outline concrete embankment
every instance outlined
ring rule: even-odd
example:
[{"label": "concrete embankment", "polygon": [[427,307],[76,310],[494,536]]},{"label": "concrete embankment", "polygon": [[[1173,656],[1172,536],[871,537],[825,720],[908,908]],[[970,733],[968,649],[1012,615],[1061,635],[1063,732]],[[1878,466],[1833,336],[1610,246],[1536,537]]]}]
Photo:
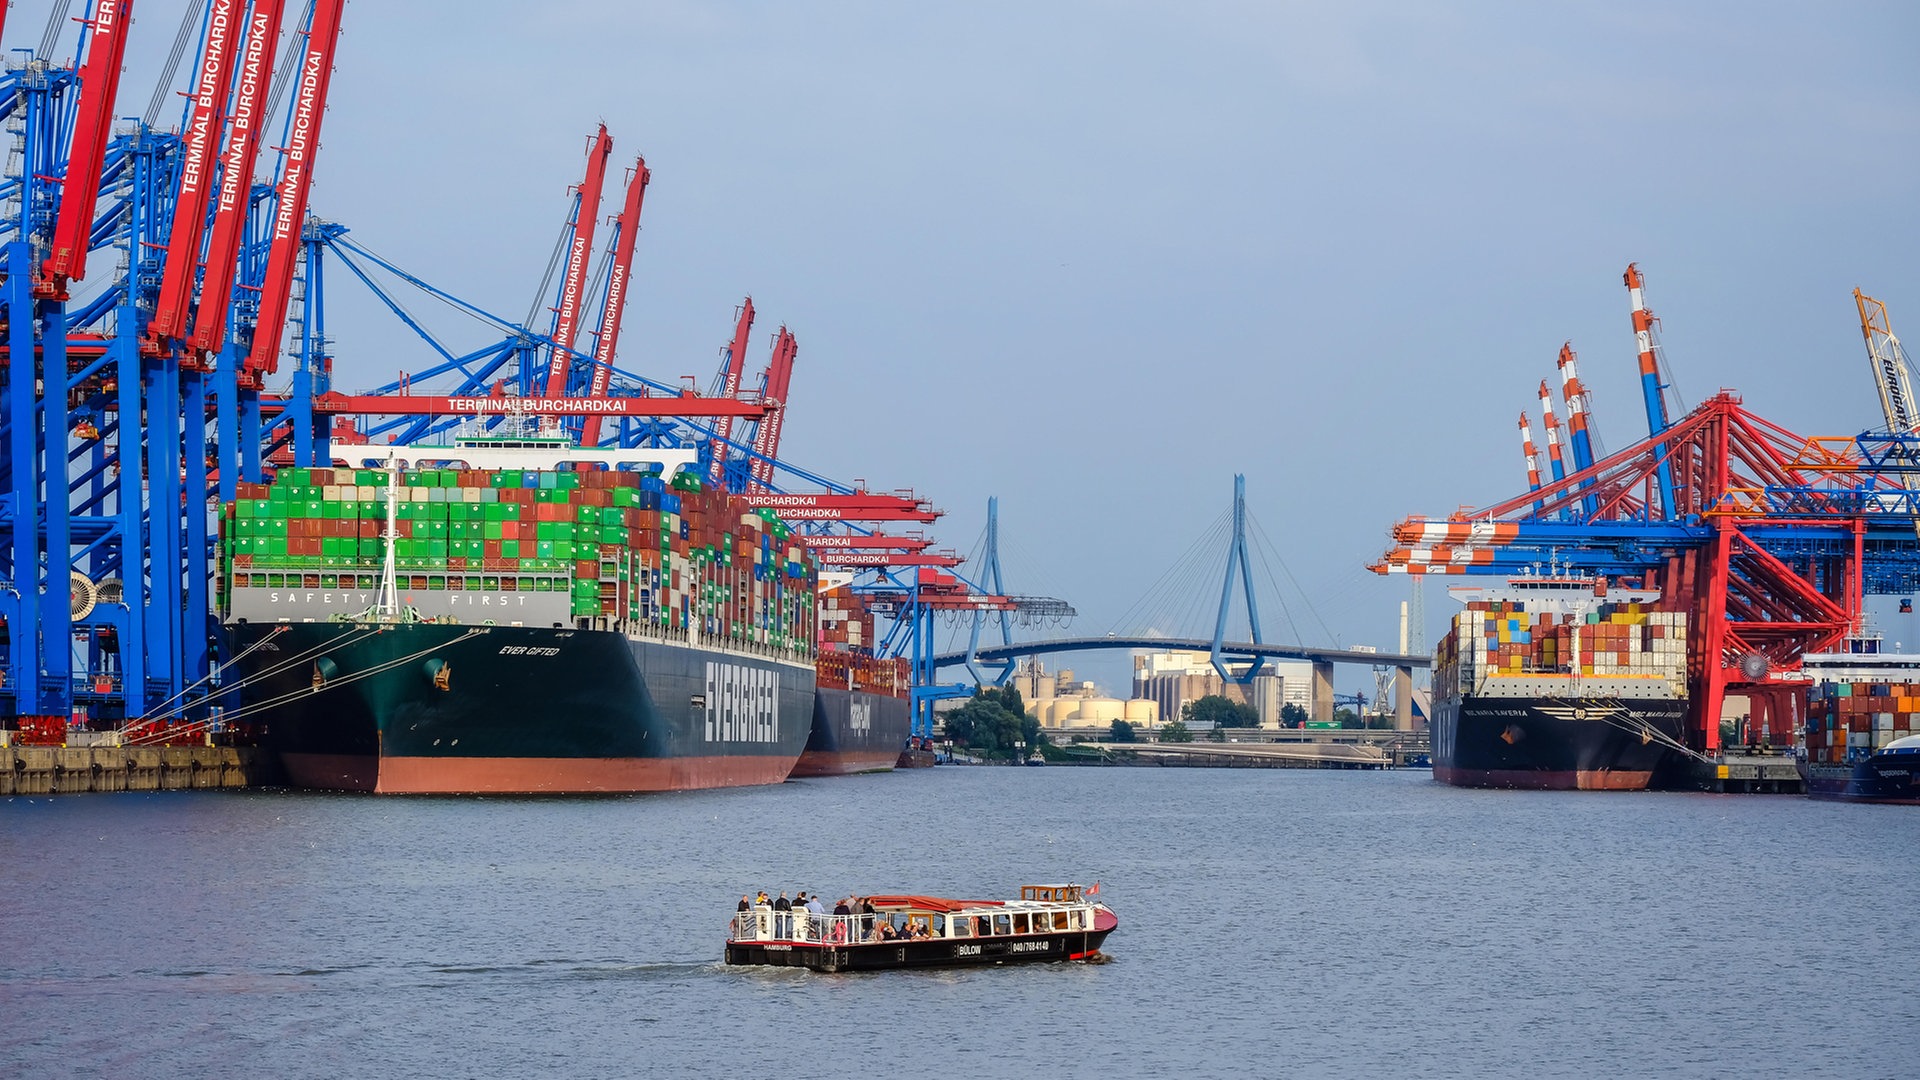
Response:
[{"label": "concrete embankment", "polygon": [[1333,743],[1312,743],[1288,745],[1233,746],[1211,743],[1149,744],[1076,744],[1059,764],[1081,764],[1231,768],[1313,768],[1378,769],[1394,767],[1398,762],[1390,752],[1377,746]]},{"label": "concrete embankment", "polygon": [[97,792],[240,788],[261,786],[279,781],[276,761],[260,749],[212,746],[180,747],[55,747],[0,745],[0,796]]}]

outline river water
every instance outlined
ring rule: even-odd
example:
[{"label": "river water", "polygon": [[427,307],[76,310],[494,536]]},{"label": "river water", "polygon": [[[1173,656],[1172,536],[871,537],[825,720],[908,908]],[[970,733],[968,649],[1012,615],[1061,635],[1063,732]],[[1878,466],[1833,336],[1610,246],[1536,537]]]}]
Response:
[{"label": "river water", "polygon": [[[1920,1073],[1919,811],[1758,796],[1467,791],[1434,784],[1425,773],[951,767],[729,791],[588,800],[398,799],[261,792],[94,795],[0,801],[0,1076],[717,1076],[741,1080],[993,1076],[1912,1076]],[[719,964],[726,918],[744,890],[1009,896],[1020,883],[1096,879],[1123,922],[1106,947],[1114,963],[834,976]]]}]

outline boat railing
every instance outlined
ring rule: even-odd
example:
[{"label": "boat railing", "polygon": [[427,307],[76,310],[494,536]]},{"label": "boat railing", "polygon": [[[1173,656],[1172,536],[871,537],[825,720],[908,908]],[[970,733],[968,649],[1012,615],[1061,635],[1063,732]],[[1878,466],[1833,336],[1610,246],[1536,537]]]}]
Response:
[{"label": "boat railing", "polygon": [[[1014,908],[978,909],[932,915],[895,911],[847,915],[817,914],[801,909],[780,912],[761,905],[735,914],[729,925],[729,942],[770,941],[833,945],[876,944],[929,939],[967,939],[1085,931],[1093,928],[1092,905],[1071,905],[1036,909]],[[926,926],[930,932],[912,936],[915,923]]]}]

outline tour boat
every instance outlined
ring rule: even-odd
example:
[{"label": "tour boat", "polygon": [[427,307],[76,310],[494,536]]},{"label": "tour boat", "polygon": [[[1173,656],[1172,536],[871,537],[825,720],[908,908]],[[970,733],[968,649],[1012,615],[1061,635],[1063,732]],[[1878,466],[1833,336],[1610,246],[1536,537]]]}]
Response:
[{"label": "tour boat", "polygon": [[725,951],[726,964],[803,967],[826,972],[1056,961],[1085,961],[1103,958],[1099,948],[1118,923],[1111,909],[1090,897],[1100,886],[1022,885],[1019,900],[965,900],[913,895],[878,895],[866,898],[874,910],[872,914],[820,915],[801,910],[777,912],[764,905],[738,912],[730,924]]}]

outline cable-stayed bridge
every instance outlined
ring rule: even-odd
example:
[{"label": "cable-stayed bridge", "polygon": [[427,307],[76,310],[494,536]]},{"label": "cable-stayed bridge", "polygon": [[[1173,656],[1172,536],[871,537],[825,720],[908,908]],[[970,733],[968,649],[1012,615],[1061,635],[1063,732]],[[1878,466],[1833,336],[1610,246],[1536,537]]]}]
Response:
[{"label": "cable-stayed bridge", "polygon": [[[1412,728],[1413,670],[1429,667],[1430,659],[1419,650],[1417,632],[1403,653],[1386,653],[1368,649],[1264,641],[1248,540],[1244,477],[1236,476],[1233,508],[1225,530],[1228,556],[1211,638],[1189,637],[1158,632],[1118,631],[1098,635],[1066,634],[1015,640],[1013,627],[1031,628],[1060,620],[1021,618],[1025,608],[973,611],[968,645],[921,657],[922,669],[929,673],[965,667],[977,684],[1003,683],[1013,674],[1021,658],[1095,651],[1183,651],[1206,654],[1224,683],[1249,684],[1272,660],[1301,661],[1311,664],[1311,716],[1318,721],[1332,720],[1335,702],[1334,665],[1363,665],[1376,672],[1392,671],[1392,695],[1397,727]],[[990,593],[1002,593],[996,508],[991,503],[981,575]],[[1227,627],[1236,590],[1244,594],[1249,640],[1227,640]],[[1203,588],[1192,574],[1180,581],[1171,574],[1163,579],[1164,591],[1185,602]],[[999,643],[982,643],[980,631],[992,618],[999,623]],[[1051,600],[1071,617],[1072,608],[1058,601]],[[1206,570],[1208,580],[1218,571]]]}]

